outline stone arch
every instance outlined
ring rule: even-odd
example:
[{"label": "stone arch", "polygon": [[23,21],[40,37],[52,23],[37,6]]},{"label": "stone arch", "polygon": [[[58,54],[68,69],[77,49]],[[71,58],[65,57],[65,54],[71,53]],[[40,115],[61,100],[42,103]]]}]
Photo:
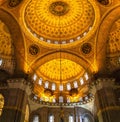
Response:
[{"label": "stone arch", "polygon": [[[89,63],[91,62],[89,62],[84,58],[80,56],[67,52],[63,51],[60,52],[58,51],[59,52],[55,51],[57,52],[52,52],[42,57],[41,57],[35,61],[32,65],[30,70],[31,72],[35,72],[36,71],[38,67],[47,62],[54,59],[61,58],[59,57],[70,60],[77,63],[77,64],[81,65],[84,69],[90,73],[94,71],[94,67]],[[60,55],[61,52],[61,57]]]},{"label": "stone arch", "polygon": [[[15,53],[14,55],[16,62],[16,67],[15,71],[16,70],[15,72],[20,71],[22,71],[24,66],[24,64],[22,63],[24,59],[25,55],[25,53],[24,42],[22,33],[18,23],[12,15],[11,15],[6,11],[2,9],[0,9],[0,19],[4,24],[5,22],[5,24],[8,28],[10,32],[12,40],[13,40],[13,44]],[[22,51],[21,49],[22,47]]]},{"label": "stone arch", "polygon": [[[31,114],[30,115],[30,122],[36,122],[40,122],[40,115],[38,113],[34,112]],[[35,120],[36,120],[37,121],[35,121]]]},{"label": "stone arch", "polygon": [[98,68],[98,69],[100,72],[104,71],[106,67],[103,66],[105,66],[106,50],[108,38],[110,28],[111,30],[112,25],[120,16],[120,6],[118,6],[120,5],[116,6],[106,13],[105,16],[104,15],[99,26],[96,39],[96,57]]}]

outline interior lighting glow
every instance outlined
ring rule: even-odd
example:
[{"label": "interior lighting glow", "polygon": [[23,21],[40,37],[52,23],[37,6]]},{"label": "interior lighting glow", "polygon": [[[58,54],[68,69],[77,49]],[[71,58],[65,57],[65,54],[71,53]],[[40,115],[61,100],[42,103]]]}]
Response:
[{"label": "interior lighting glow", "polygon": [[38,82],[39,85],[42,85],[42,78],[40,78]]},{"label": "interior lighting glow", "polygon": [[73,81],[75,82],[72,84],[74,84],[74,88],[78,88],[78,84],[77,81]]},{"label": "interior lighting glow", "polygon": [[0,67],[2,65],[3,61],[4,60],[0,59]]},{"label": "interior lighting glow", "polygon": [[45,83],[45,88],[48,88],[49,86],[49,82],[47,80]]},{"label": "interior lighting glow", "polygon": [[55,83],[52,83],[52,90],[56,90],[56,86]]},{"label": "interior lighting glow", "polygon": [[87,81],[89,78],[88,73],[85,73],[84,76]]},{"label": "interior lighting glow", "polygon": [[35,81],[37,79],[37,75],[35,74],[34,73],[33,80]]},{"label": "interior lighting glow", "polygon": [[59,102],[62,103],[63,103],[63,96],[59,96]]},{"label": "interior lighting glow", "polygon": [[67,90],[71,90],[71,84],[69,82],[67,85]]},{"label": "interior lighting glow", "polygon": [[59,89],[61,91],[63,91],[63,84],[60,84]]},{"label": "interior lighting glow", "polygon": [[83,78],[80,78],[80,84],[83,85],[84,83],[84,82]]},{"label": "interior lighting glow", "polygon": [[55,97],[54,99],[53,97],[53,103],[57,102],[56,101]]}]

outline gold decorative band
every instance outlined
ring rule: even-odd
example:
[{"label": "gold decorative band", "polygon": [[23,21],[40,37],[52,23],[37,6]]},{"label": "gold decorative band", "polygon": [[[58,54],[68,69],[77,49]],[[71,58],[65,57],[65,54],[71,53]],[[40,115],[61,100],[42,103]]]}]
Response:
[{"label": "gold decorative band", "polygon": [[104,108],[99,110],[97,114],[98,116],[103,112],[111,110],[120,110],[120,106],[108,106],[110,107],[106,107]]}]

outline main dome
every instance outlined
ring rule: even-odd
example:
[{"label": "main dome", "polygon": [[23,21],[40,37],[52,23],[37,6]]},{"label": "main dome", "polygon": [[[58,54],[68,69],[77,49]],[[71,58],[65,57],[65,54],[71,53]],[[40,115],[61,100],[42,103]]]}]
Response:
[{"label": "main dome", "polygon": [[46,41],[44,42],[55,44],[64,44],[73,42],[79,40],[85,36],[94,28],[95,16],[95,7],[92,2],[89,2],[89,0],[45,0],[32,0],[28,2],[24,8],[24,17],[25,25],[29,30],[33,36],[33,37],[37,38],[41,41]]}]

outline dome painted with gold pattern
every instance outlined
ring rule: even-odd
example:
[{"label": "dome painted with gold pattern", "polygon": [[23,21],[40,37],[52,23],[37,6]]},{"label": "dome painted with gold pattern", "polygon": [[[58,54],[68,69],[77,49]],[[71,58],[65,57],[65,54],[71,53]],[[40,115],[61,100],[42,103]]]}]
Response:
[{"label": "dome painted with gold pattern", "polygon": [[24,17],[25,25],[29,30],[36,39],[37,37],[40,41],[44,41],[49,43],[58,44],[64,44],[73,42],[78,40],[78,41],[89,33],[94,27],[95,20],[96,18],[95,14],[100,14],[95,12],[95,6],[94,2],[90,2],[89,0],[46,0],[31,0],[26,4],[24,12]]},{"label": "dome painted with gold pattern", "polygon": [[37,73],[41,76],[45,78],[44,79],[53,81],[57,83],[60,83],[60,81],[64,82],[64,83],[68,81],[68,80],[70,81],[76,78],[76,77],[80,77],[81,74],[82,76],[85,71],[84,68],[75,62],[72,61],[67,59],[54,59],[52,60],[51,60],[47,62],[42,65],[37,69]]}]

